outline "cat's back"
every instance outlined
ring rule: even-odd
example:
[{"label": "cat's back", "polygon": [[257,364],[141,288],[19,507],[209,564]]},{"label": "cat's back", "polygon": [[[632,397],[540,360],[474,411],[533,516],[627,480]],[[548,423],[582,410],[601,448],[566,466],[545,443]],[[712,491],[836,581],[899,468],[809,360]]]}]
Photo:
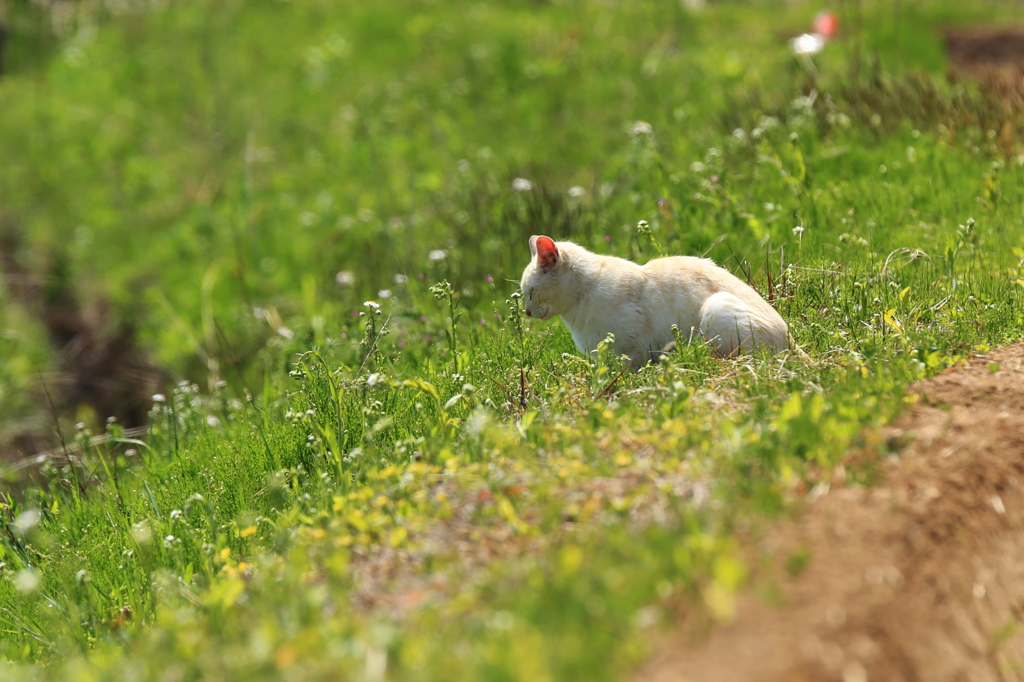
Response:
[{"label": "cat's back", "polygon": [[570,242],[559,242],[557,246],[565,252],[574,269],[585,273],[591,299],[603,301],[607,299],[613,303],[630,302],[643,306],[658,305],[691,307],[699,304],[708,297],[722,291],[729,292],[756,305],[760,298],[755,291],[727,270],[717,265],[710,259],[691,256],[673,256],[657,258],[642,265],[619,257],[597,254]]},{"label": "cat's back", "polygon": [[727,270],[719,266],[709,259],[690,256],[672,256],[651,260],[642,267],[653,290],[668,295],[681,290],[704,298],[720,291],[725,291],[739,295],[744,294],[749,287]]}]

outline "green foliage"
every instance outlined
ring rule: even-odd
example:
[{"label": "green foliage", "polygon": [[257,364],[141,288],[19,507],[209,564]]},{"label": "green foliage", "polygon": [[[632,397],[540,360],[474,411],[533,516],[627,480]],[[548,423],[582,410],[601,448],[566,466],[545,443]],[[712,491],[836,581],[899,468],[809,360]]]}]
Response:
[{"label": "green foliage", "polygon": [[[1,212],[24,235],[26,268],[60,255],[83,295],[139,314],[142,343],[183,383],[153,405],[148,436],[135,440],[110,423],[105,443],[92,438],[96,414],[63,426],[70,450],[0,503],[0,670],[7,679],[617,679],[646,653],[651,631],[687,611],[698,622],[729,621],[749,557],[734,532],[780,512],[843,464],[853,480],[870,480],[878,428],[906,406],[909,383],[954,366],[969,353],[1021,338],[1024,317],[1024,139],[988,134],[977,117],[952,115],[974,94],[930,79],[943,70],[939,40],[922,27],[1007,16],[1012,5],[930,2],[903,8],[917,29],[897,31],[890,3],[861,3],[864,28],[827,47],[812,73],[793,60],[778,35],[805,27],[815,8],[799,3],[607,3],[231,2],[127,6],[116,15],[82,2],[67,34],[18,37],[14,72],[0,80]],[[526,319],[515,288],[533,232],[571,239],[598,251],[642,260],[668,253],[705,254],[749,281],[782,312],[802,353],[722,359],[683,329],[666,357],[634,374],[605,343],[592,358],[580,356],[563,324]],[[31,420],[50,425],[37,383],[56,362],[38,322],[9,285],[0,296],[0,437]],[[895,95],[914,78],[931,86],[903,112]],[[15,2],[12,26],[25,33],[42,10]],[[29,68],[27,44],[52,45],[53,52]],[[866,74],[857,60],[876,49],[881,74]],[[809,547],[786,562],[794,576],[814,557]]]}]

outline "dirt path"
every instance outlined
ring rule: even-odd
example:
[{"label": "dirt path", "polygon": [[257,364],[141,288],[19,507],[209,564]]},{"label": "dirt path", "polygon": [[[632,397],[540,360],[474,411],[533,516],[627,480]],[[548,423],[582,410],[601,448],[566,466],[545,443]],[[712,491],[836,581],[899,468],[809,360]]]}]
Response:
[{"label": "dirt path", "polygon": [[[768,533],[765,546],[774,554],[776,566],[762,571],[754,580],[761,585],[739,599],[736,621],[704,635],[678,634],[661,648],[660,653],[633,677],[639,682],[798,681],[839,680],[843,682],[892,681],[913,682],[1024,680],[1024,391],[1024,345],[973,358],[966,369],[949,372],[915,386],[921,402],[885,432],[886,437],[911,441],[898,460],[884,463],[881,482],[871,488],[837,486],[810,505],[795,523],[783,524]],[[810,553],[806,567],[793,578],[783,568],[787,559],[802,551]],[[770,606],[762,594],[772,585],[778,596]]]}]

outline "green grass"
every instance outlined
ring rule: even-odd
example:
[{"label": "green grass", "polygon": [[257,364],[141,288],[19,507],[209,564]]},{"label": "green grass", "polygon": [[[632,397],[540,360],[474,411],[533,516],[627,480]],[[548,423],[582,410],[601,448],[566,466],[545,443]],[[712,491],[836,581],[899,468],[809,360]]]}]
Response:
[{"label": "green grass", "polygon": [[[837,474],[869,485],[887,448],[875,432],[908,404],[908,384],[955,365],[969,353],[1020,339],[1024,320],[1024,121],[972,87],[948,86],[938,26],[1012,18],[1013,3],[916,2],[898,17],[890,3],[863,3],[863,18],[842,16],[846,38],[828,47],[811,73],[790,58],[783,36],[806,29],[817,6],[804,3],[721,3],[693,12],[678,2],[430,3],[178,3],[114,16],[82,10],[80,27],[61,38],[39,32],[37,10],[13,8],[12,73],[0,79],[0,211],[24,236],[18,260],[43,276],[64,261],[84,301],[102,301],[138,327],[140,341],[182,385],[154,405],[149,436],[90,445],[104,417],[81,410],[61,428],[83,451],[71,466],[49,465],[4,500],[0,553],[0,668],[8,679],[352,679],[612,680],[643,659],[655,634],[685,612],[694,624],[726,621],[753,565],[758,528],[796,509],[806,489]],[[706,254],[755,284],[783,314],[806,355],[719,360],[702,346],[681,347],[661,363],[630,374],[609,350],[581,358],[562,324],[525,319],[514,292],[534,232],[643,261],[662,253]],[[59,364],[40,323],[10,289],[0,291],[0,437],[30,423],[53,427],[41,385]],[[814,556],[810,548],[788,562],[794,575]]]}]

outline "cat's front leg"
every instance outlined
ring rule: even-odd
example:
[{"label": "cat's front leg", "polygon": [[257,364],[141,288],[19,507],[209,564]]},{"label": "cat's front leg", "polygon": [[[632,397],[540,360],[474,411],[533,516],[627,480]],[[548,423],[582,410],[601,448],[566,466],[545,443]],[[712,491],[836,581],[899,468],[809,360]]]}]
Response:
[{"label": "cat's front leg", "polygon": [[655,360],[647,343],[638,338],[634,338],[624,335],[621,341],[616,344],[616,351],[619,356],[627,356],[630,362],[630,366],[634,371],[638,370],[652,360]]},{"label": "cat's front leg", "polygon": [[656,360],[656,358],[646,351],[642,351],[635,354],[623,353],[630,357],[630,367],[633,371],[637,371],[646,365],[648,362]]}]

